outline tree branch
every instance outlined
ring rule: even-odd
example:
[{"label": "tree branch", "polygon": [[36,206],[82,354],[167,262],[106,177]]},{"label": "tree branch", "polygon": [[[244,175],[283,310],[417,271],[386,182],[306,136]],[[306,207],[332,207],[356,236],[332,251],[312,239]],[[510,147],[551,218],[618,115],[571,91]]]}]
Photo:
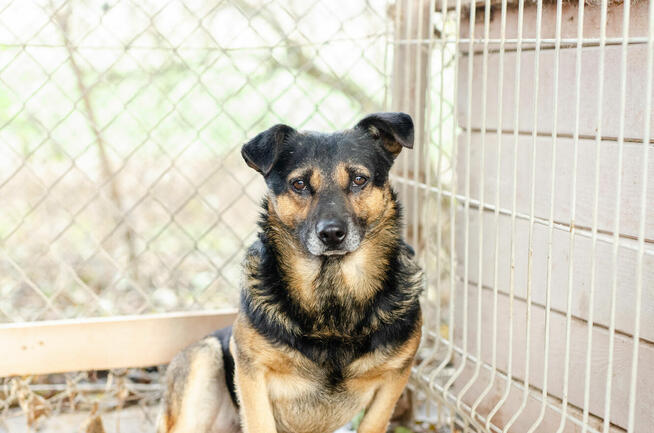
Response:
[{"label": "tree branch", "polygon": [[261,16],[275,31],[280,37],[285,39],[286,56],[289,62],[289,67],[301,71],[311,78],[329,87],[338,89],[352,99],[360,103],[364,112],[377,111],[382,108],[379,102],[373,99],[355,82],[347,77],[340,77],[334,74],[319,68],[312,58],[306,55],[302,49],[302,44],[288,37],[284,28],[277,18],[267,10],[253,6],[246,0],[235,0],[231,3],[236,6],[249,17],[256,15]]},{"label": "tree branch", "polygon": [[125,228],[124,235],[129,254],[128,271],[132,279],[138,284],[139,279],[138,264],[138,258],[136,254],[135,241],[135,234],[132,228],[124,221],[122,199],[122,195],[115,175],[112,168],[106,149],[106,144],[99,126],[90,94],[91,89],[85,85],[83,77],[83,72],[75,58],[75,50],[70,40],[69,33],[69,23],[70,11],[63,13],[55,13],[55,19],[63,38],[71,68],[75,76],[76,84],[82,100],[89,126],[95,136],[97,145],[99,158],[102,168],[103,174],[110,187],[110,193],[111,199],[120,213],[116,221],[117,226],[124,222]]}]

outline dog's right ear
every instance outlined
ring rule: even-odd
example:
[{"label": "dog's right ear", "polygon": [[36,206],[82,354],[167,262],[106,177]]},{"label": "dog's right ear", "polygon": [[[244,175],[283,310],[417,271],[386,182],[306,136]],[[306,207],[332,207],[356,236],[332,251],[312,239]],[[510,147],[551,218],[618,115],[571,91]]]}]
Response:
[{"label": "dog's right ear", "polygon": [[414,126],[410,115],[400,112],[382,112],[371,114],[362,119],[355,127],[365,132],[375,139],[380,139],[385,149],[395,158],[399,154],[403,147],[412,149],[414,142]]},{"label": "dog's right ear", "polygon": [[259,134],[247,143],[242,146],[241,153],[246,163],[264,176],[268,175],[279,156],[284,144],[290,136],[296,132],[295,129],[283,124],[278,124]]}]

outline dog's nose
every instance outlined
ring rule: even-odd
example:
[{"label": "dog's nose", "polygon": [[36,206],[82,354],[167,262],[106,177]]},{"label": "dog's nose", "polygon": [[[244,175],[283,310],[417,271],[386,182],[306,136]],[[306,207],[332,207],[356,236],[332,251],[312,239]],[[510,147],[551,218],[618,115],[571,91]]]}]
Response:
[{"label": "dog's nose", "polygon": [[320,220],[316,226],[316,230],[321,241],[327,246],[333,248],[339,245],[347,235],[347,226],[344,221],[337,219],[328,219],[324,220]]}]

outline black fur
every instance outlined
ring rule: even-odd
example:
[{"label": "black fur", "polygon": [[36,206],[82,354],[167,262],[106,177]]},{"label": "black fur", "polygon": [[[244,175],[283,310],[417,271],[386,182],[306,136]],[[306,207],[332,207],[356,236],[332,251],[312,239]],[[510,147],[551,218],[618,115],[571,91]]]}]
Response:
[{"label": "black fur", "polygon": [[239,406],[235,389],[234,374],[235,362],[230,350],[229,345],[232,334],[232,326],[229,326],[214,332],[212,335],[219,340],[221,346],[225,377],[226,384],[231,398],[235,406]]},{"label": "black fur", "polygon": [[381,134],[404,147],[413,148],[414,136],[414,129],[413,122],[410,116],[404,113],[387,112],[377,113],[368,115],[357,124],[356,128],[369,130],[370,126],[374,126]]},{"label": "black fur", "polygon": [[282,124],[278,124],[261,133],[244,145],[241,152],[244,159],[248,165],[258,171],[265,176],[268,174],[277,160],[281,151],[285,147],[284,145],[288,138],[296,132],[292,127]]}]

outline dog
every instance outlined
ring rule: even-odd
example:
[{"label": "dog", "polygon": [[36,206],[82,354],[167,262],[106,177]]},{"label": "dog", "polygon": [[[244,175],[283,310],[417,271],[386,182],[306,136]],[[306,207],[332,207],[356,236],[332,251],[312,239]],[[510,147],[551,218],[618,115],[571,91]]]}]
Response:
[{"label": "dog", "polygon": [[241,148],[244,161],[263,176],[269,190],[262,204],[259,238],[246,253],[240,309],[232,327],[218,331],[176,355],[166,371],[164,403],[158,426],[158,433],[222,433],[243,431],[249,433],[329,433],[344,425],[365,409],[358,431],[362,433],[385,433],[393,410],[407,382],[421,337],[421,313],[419,299],[423,285],[423,273],[415,261],[413,251],[401,238],[401,207],[389,182],[389,170],[402,148],[413,148],[414,126],[409,114],[385,112],[368,115],[350,129],[333,133],[299,131],[281,123],[259,134]]}]

